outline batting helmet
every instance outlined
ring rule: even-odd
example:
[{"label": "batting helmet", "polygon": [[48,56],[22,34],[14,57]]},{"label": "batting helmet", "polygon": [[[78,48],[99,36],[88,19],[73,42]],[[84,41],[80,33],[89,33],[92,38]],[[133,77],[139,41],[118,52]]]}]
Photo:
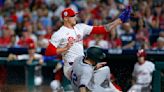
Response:
[{"label": "batting helmet", "polygon": [[102,59],[106,58],[106,55],[101,48],[97,47],[92,47],[88,48],[85,54],[86,54],[86,57],[90,59],[95,61],[96,63],[101,61]]},{"label": "batting helmet", "polygon": [[146,57],[146,53],[144,49],[140,49],[139,51],[138,49],[137,56],[140,57]]}]

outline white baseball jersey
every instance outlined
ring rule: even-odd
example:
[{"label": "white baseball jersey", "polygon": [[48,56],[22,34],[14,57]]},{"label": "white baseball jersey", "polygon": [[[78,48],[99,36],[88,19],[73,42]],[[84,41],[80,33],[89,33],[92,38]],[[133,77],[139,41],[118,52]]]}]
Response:
[{"label": "white baseball jersey", "polygon": [[151,83],[152,79],[152,74],[155,69],[155,65],[151,62],[149,61],[145,61],[145,63],[140,65],[138,62],[135,64],[133,74],[132,72],[132,77],[133,75],[136,79],[136,83],[141,84],[147,84]]},{"label": "white baseball jersey", "polygon": [[69,40],[70,41],[75,43],[73,45],[67,52],[63,53],[62,54],[63,60],[66,62],[74,62],[75,58],[79,56],[84,56],[83,41],[82,41],[84,36],[89,35],[93,27],[94,26],[90,26],[85,24],[76,24],[74,27],[74,29],[70,29],[64,26],[61,27],[58,31],[53,34],[50,40],[50,41],[54,46],[58,48],[62,48],[66,46]]}]

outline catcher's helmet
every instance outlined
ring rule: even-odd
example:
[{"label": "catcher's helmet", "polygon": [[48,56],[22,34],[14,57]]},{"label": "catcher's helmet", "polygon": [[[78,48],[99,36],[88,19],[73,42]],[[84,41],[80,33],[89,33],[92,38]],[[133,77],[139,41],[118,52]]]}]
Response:
[{"label": "catcher's helmet", "polygon": [[88,48],[85,54],[86,54],[86,57],[96,62],[97,63],[104,59],[105,57],[106,59],[106,55],[101,48],[97,47],[91,47],[89,48]]},{"label": "catcher's helmet", "polygon": [[139,51],[138,49],[137,56],[140,57],[146,57],[146,53],[144,49],[140,49]]}]

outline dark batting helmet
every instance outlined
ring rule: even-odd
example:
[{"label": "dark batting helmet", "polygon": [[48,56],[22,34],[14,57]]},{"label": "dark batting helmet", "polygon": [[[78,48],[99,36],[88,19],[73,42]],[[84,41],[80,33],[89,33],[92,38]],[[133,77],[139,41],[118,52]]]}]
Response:
[{"label": "dark batting helmet", "polygon": [[86,54],[86,57],[96,62],[97,63],[104,59],[105,57],[106,59],[106,55],[101,48],[97,47],[91,47],[89,48],[88,48],[85,54]]}]

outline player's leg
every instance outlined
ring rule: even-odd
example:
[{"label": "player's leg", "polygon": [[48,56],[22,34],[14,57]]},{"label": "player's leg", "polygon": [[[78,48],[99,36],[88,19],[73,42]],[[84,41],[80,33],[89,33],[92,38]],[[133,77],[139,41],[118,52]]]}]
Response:
[{"label": "player's leg", "polygon": [[63,69],[64,69],[64,73],[65,77],[69,80],[71,79],[70,76],[71,78],[72,65],[68,64],[70,63],[65,63]]},{"label": "player's leg", "polygon": [[53,80],[50,84],[50,86],[52,90],[52,92],[64,92],[63,88],[61,88],[61,85],[59,81],[57,80]]},{"label": "player's leg", "polygon": [[52,90],[52,92],[60,92],[58,91],[63,90],[63,87],[61,85],[63,74],[63,67],[61,63],[62,62],[58,62],[54,70],[53,69],[53,73],[56,74],[54,76],[54,80],[51,81],[50,86]]}]

